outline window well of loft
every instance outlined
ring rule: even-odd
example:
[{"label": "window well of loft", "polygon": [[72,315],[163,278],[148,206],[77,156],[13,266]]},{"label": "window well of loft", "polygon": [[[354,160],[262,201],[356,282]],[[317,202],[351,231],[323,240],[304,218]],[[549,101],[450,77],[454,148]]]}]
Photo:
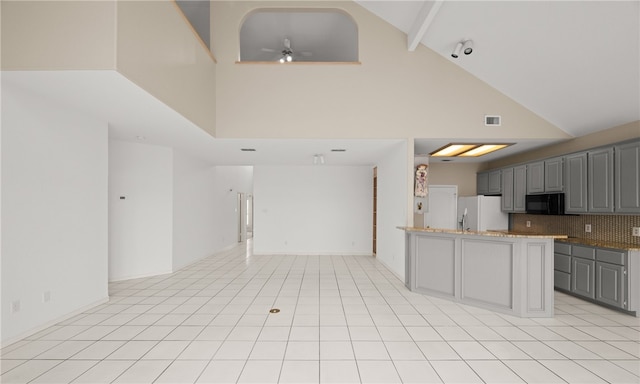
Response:
[{"label": "window well of loft", "polygon": [[240,63],[250,62],[271,63],[341,63],[351,63],[358,62],[358,33],[357,26],[351,16],[340,10],[324,9],[285,10],[281,9],[260,9],[252,12],[247,16],[240,30]]}]

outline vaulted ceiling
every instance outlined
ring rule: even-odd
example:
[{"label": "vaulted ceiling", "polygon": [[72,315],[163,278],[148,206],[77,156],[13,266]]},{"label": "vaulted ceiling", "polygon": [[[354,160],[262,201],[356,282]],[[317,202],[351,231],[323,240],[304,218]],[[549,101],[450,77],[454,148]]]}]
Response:
[{"label": "vaulted ceiling", "polygon": [[[419,42],[479,78],[572,136],[580,136],[640,119],[640,2],[636,1],[386,1],[356,0],[359,4],[404,32],[408,34],[408,43]],[[456,60],[450,56],[458,41],[471,39],[475,47],[469,56],[461,54]]]}]

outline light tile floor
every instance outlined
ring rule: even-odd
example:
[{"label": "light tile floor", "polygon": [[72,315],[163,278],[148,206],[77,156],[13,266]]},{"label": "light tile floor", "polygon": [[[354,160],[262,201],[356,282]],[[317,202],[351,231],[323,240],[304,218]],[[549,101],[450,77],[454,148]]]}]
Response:
[{"label": "light tile floor", "polygon": [[[554,319],[521,319],[410,292],[402,283],[372,256],[253,256],[239,246],[168,275],[110,283],[110,302],[60,323],[1,350],[2,383],[34,382],[43,383],[388,383],[640,383],[640,320],[557,292]],[[269,314],[271,307],[280,309],[280,313]]]}]

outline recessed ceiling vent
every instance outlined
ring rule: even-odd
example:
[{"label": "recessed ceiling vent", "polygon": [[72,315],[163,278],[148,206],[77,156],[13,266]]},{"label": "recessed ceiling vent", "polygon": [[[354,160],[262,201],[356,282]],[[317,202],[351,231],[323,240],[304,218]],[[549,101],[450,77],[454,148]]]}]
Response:
[{"label": "recessed ceiling vent", "polygon": [[500,126],[501,124],[501,116],[497,115],[486,115],[484,116],[485,126]]}]

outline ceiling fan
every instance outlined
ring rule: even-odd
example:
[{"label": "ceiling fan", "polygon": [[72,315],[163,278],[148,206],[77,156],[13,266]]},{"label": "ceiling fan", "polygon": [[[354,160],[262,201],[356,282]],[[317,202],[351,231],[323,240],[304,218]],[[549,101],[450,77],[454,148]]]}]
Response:
[{"label": "ceiling fan", "polygon": [[[291,42],[289,38],[284,38],[283,43],[283,48],[280,53],[276,58],[280,63],[290,62],[294,61],[301,56],[304,57],[308,57],[312,56],[312,52],[304,52],[294,53],[291,47]],[[275,49],[266,48],[262,48],[262,51],[267,52],[276,52]]]}]

